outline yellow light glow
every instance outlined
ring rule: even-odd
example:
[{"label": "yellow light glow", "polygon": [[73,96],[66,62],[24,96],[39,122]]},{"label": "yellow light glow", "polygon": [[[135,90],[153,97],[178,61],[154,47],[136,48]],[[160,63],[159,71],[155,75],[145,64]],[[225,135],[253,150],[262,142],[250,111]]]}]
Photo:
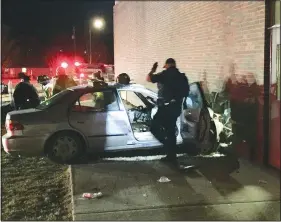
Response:
[{"label": "yellow light glow", "polygon": [[104,26],[104,20],[102,19],[94,19],[93,24],[94,28],[98,29],[102,29]]}]

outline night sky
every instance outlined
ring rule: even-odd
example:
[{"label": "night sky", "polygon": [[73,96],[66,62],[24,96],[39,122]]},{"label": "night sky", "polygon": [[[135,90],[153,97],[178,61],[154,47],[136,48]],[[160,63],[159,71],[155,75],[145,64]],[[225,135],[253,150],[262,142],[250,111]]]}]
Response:
[{"label": "night sky", "polygon": [[84,51],[87,47],[89,35],[89,22],[91,18],[99,16],[105,19],[106,25],[105,29],[99,33],[93,30],[93,45],[98,45],[102,44],[106,46],[108,52],[112,57],[105,60],[112,60],[113,54],[113,9],[114,1],[68,0],[61,1],[55,0],[2,0],[2,23],[10,27],[12,32],[12,36],[19,41],[21,52],[32,49],[32,55],[29,54],[29,59],[23,58],[26,60],[31,60],[30,57],[37,61],[27,61],[30,63],[37,63],[41,65],[44,63],[44,57],[54,46],[62,48],[67,53],[73,52],[73,42],[71,38],[72,34],[72,27],[75,26],[76,30],[76,34],[77,54],[82,55]]}]

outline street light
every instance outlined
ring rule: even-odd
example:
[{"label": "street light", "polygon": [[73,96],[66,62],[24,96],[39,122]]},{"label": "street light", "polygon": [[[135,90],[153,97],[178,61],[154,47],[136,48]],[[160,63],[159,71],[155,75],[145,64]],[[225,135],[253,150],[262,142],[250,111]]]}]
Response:
[{"label": "street light", "polygon": [[89,50],[90,48],[89,53],[89,62],[91,65],[92,61],[92,35],[91,37],[92,33],[92,27],[93,27],[98,30],[102,30],[104,28],[105,24],[104,20],[101,18],[96,18],[91,21],[93,22],[90,22],[89,31]]},{"label": "street light", "polygon": [[93,22],[93,27],[99,30],[103,28],[104,26],[104,20],[100,19],[95,19]]}]

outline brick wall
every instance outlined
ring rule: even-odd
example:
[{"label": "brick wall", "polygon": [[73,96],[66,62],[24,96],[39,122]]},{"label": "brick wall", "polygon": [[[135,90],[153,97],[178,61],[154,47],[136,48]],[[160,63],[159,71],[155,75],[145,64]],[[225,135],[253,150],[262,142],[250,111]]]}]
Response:
[{"label": "brick wall", "polygon": [[[253,73],[259,84],[263,84],[264,42],[264,19],[265,7],[263,1],[232,1],[212,1],[159,1],[122,1],[114,6],[114,34],[115,68],[116,74],[123,72],[127,72],[136,82],[145,84],[150,88],[154,88],[153,84],[145,83],[145,76],[149,71],[154,62],[158,61],[161,67],[167,57],[171,57],[175,58],[181,71],[185,72],[188,75],[191,82],[201,80],[205,77],[207,81],[210,90],[219,90],[223,84],[223,80],[233,72],[240,77],[245,75],[250,77],[249,73]],[[252,81],[251,77],[248,81]]]}]

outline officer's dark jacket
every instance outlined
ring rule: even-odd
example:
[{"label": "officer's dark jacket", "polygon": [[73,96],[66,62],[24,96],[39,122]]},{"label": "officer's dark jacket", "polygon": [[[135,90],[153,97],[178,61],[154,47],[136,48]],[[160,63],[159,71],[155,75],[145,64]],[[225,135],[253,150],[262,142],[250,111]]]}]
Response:
[{"label": "officer's dark jacket", "polygon": [[17,109],[21,109],[34,108],[39,105],[40,101],[38,94],[34,86],[27,82],[20,82],[15,88],[13,95],[15,108]]},{"label": "officer's dark jacket", "polygon": [[70,87],[75,86],[77,85],[74,80],[66,75],[59,75],[57,79],[56,79],[54,83],[52,95],[54,95]]},{"label": "officer's dark jacket", "polygon": [[168,102],[174,99],[178,100],[183,98],[179,98],[178,94],[179,90],[178,86],[179,86],[181,81],[187,81],[187,79],[184,73],[179,72],[179,71],[176,67],[171,67],[157,74],[151,75],[150,78],[152,83],[157,83],[159,91],[158,92],[158,97],[163,99]]}]

